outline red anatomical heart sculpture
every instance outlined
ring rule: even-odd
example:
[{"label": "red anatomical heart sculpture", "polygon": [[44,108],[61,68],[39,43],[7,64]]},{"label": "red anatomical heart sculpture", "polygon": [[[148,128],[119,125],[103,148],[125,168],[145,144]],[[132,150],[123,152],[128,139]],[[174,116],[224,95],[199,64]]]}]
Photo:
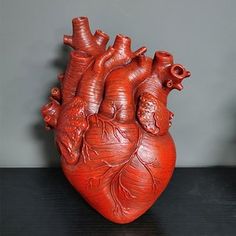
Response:
[{"label": "red anatomical heart sculpture", "polygon": [[73,36],[64,36],[64,43],[75,49],[70,54],[70,59],[65,73],[58,76],[61,87],[52,89],[49,103],[42,107],[41,111],[47,128],[55,130],[55,140],[61,155],[62,168],[67,178],[73,186],[84,198],[88,203],[106,218],[117,223],[129,223],[137,218],[150,208],[166,187],[174,170],[176,156],[174,143],[168,131],[174,114],[167,109],[167,96],[172,89],[182,90],[182,80],[191,75],[181,64],[174,64],[172,55],[164,51],[157,51],[153,58],[144,55],[147,48],[143,47],[133,52],[131,48],[131,38],[118,34],[113,45],[106,48],[109,36],[99,29],[92,35],[86,16],[73,19]]}]

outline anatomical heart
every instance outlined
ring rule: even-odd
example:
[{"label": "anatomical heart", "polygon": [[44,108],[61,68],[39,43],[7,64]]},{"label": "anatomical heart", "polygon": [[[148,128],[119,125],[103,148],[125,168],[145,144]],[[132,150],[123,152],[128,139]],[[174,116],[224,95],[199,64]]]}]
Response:
[{"label": "anatomical heart", "polygon": [[55,130],[55,141],[61,156],[61,163],[64,174],[72,185],[92,207],[109,220],[118,223],[128,223],[139,217],[151,207],[166,187],[172,175],[175,165],[176,154],[174,142],[168,131],[174,114],[167,107],[167,96],[174,89],[181,90],[183,87],[181,83],[183,79],[191,75],[181,64],[174,64],[172,55],[165,51],[156,51],[153,58],[146,56],[146,47],[142,47],[133,52],[131,48],[131,38],[120,34],[117,35],[112,46],[106,47],[109,36],[101,30],[91,33],[87,17],[79,17],[72,20],[73,30],[72,36],[64,36],[64,43],[73,48],[65,73],[58,76],[60,88],[51,88],[50,102],[42,107],[41,112],[47,128]]}]

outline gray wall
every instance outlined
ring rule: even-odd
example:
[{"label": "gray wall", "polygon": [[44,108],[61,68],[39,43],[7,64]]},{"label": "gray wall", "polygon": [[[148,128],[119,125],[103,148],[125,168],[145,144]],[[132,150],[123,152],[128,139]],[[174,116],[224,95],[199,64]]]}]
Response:
[{"label": "gray wall", "polygon": [[49,90],[56,81],[56,76],[65,66],[67,58],[67,51],[62,45],[62,35],[71,33],[71,19],[76,16],[87,15],[90,19],[92,29],[101,28],[111,36],[111,44],[116,33],[126,34],[133,38],[133,49],[143,45],[147,45],[149,56],[157,49],[167,50],[174,54],[176,62],[183,63],[192,73],[192,77],[184,82],[185,89],[181,92],[173,92],[169,100],[169,108],[176,113],[171,130],[176,142],[177,150],[177,166],[193,166],[236,165],[236,159],[236,25],[236,1],[205,0],[197,1],[182,0],[174,1],[149,1],[105,0],[99,1],[85,0],[56,1],[40,0],[0,0],[0,70],[1,74],[0,85],[0,167],[34,167],[58,165],[57,153],[53,145],[52,134],[45,131],[42,127],[42,123],[39,111],[41,105],[46,102]]}]

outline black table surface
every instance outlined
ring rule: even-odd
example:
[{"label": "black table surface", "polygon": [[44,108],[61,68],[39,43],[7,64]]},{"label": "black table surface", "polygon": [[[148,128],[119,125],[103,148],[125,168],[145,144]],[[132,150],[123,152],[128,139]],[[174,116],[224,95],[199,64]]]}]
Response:
[{"label": "black table surface", "polygon": [[54,168],[49,169],[45,168],[28,169],[22,168],[6,168],[0,170],[0,235],[22,235],[26,236],[37,235],[112,235],[136,236],[143,235],[184,235],[236,236],[236,168],[177,168],[168,187],[162,195],[148,212],[132,223],[124,225],[120,225],[109,222],[92,209],[71,186],[67,181],[60,169]]}]

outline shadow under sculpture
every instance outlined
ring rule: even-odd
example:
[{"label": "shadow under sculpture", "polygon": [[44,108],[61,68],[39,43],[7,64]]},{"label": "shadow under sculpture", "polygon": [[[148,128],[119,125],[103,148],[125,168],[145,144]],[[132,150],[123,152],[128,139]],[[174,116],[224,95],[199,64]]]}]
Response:
[{"label": "shadow under sculpture", "polygon": [[181,83],[183,79],[191,75],[181,64],[174,64],[172,55],[165,51],[157,51],[153,58],[144,55],[147,49],[142,47],[135,51],[131,51],[131,39],[121,34],[117,35],[112,46],[106,48],[109,36],[101,30],[91,33],[87,17],[79,17],[72,20],[73,30],[73,36],[64,36],[64,43],[75,49],[70,52],[70,58],[65,73],[58,76],[60,83],[60,88],[51,88],[50,102],[42,107],[41,112],[47,129],[55,129],[55,140],[61,156],[61,163],[63,171],[68,180],[90,205],[106,218],[113,222],[122,224],[132,222],[150,208],[166,187],[172,175],[175,165],[176,154],[174,142],[168,131],[174,114],[167,109],[167,96],[174,89],[181,90],[183,87]]}]

